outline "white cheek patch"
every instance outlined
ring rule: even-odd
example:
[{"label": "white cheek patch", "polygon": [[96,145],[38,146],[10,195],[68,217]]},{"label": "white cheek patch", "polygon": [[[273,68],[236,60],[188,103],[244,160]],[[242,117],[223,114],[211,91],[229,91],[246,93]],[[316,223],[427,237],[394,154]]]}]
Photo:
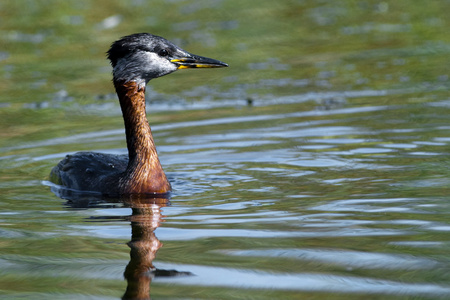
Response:
[{"label": "white cheek patch", "polygon": [[159,56],[159,55],[153,52],[145,52],[146,56],[145,61],[142,63],[145,65],[145,69],[149,70],[153,70],[158,76],[162,76],[170,73],[176,70],[177,66],[169,61],[167,58]]},{"label": "white cheek patch", "polygon": [[119,59],[114,69],[113,73],[115,79],[121,79],[127,81],[142,81],[147,82],[152,79],[169,74],[177,70],[177,66],[164,57],[160,57],[158,54],[151,52],[139,52],[129,56]]}]

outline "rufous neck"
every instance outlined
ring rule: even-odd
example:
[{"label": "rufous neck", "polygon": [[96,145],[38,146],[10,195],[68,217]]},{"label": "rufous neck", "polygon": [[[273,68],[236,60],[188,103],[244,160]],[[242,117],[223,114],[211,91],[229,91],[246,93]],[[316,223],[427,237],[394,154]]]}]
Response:
[{"label": "rufous neck", "polygon": [[121,183],[126,193],[166,193],[170,191],[170,185],[160,164],[151,130],[146,117],[145,92],[145,86],[133,81],[113,81],[118,95],[123,116],[129,157],[129,161],[126,173]]},{"label": "rufous neck", "polygon": [[137,83],[133,81],[124,82],[126,81],[115,82],[114,83],[119,99],[124,121],[128,151],[130,162],[137,159],[141,159],[156,151],[151,132],[146,116],[145,91],[145,86],[141,86]]}]

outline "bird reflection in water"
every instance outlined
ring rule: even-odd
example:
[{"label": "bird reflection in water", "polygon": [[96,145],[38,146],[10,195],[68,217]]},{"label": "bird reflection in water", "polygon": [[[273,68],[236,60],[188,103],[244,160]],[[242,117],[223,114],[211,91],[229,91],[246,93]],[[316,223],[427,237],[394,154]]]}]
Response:
[{"label": "bird reflection in water", "polygon": [[[155,230],[164,222],[164,217],[162,214],[162,208],[171,204],[168,198],[146,198],[142,196],[136,195],[127,199],[123,199],[116,201],[132,209],[132,215],[120,218],[130,221],[132,230],[131,240],[127,244],[130,249],[130,260],[124,271],[124,276],[127,281],[127,287],[122,299],[150,299],[150,285],[153,278],[158,277],[187,276],[194,274],[172,270],[157,269],[153,264],[157,252],[163,245],[158,239],[155,234]],[[111,199],[105,202],[95,197],[89,197],[84,194],[71,192],[69,198],[67,192],[63,198],[69,199],[68,205],[75,208],[83,208],[104,207],[109,203],[114,204]],[[112,218],[103,216],[101,217],[91,217],[91,219],[102,220]]]},{"label": "bird reflection in water", "polygon": [[193,275],[188,272],[179,272],[175,270],[165,270],[154,268],[153,261],[157,252],[163,245],[157,238],[154,231],[159,227],[164,217],[161,213],[161,207],[167,206],[167,203],[161,203],[159,198],[157,202],[151,203],[144,201],[134,199],[131,204],[132,212],[131,218],[132,234],[131,241],[127,244],[130,248],[130,261],[125,270],[124,275],[128,283],[126,291],[122,299],[150,299],[150,284],[153,277],[164,276],[170,276]]}]

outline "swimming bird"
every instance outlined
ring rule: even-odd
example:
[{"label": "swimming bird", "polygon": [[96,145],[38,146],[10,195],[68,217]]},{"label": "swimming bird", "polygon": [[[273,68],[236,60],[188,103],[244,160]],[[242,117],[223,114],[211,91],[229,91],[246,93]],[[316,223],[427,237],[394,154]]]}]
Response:
[{"label": "swimming bird", "polygon": [[162,37],[146,33],[139,33],[123,37],[113,43],[107,52],[107,56],[113,68],[113,83],[119,99],[124,121],[128,155],[115,155],[91,152],[80,152],[67,156],[54,167],[49,175],[51,181],[70,190],[97,192],[107,196],[119,196],[139,194],[149,195],[166,194],[171,191],[171,186],[164,172],[159,160],[151,130],[146,117],[145,90],[147,83],[151,80],[171,73],[179,69],[196,68],[208,68],[227,67],[227,64],[217,60],[192,54],[175,45]]}]

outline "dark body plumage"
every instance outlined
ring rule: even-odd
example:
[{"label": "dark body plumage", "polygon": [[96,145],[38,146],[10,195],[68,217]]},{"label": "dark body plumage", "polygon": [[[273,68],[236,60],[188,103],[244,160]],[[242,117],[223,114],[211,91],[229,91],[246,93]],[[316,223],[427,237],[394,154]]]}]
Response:
[{"label": "dark body plumage", "polygon": [[171,187],[159,161],[150,127],[146,118],[145,95],[145,87],[150,80],[173,72],[178,69],[193,68],[204,68],[227,67],[225,63],[209,58],[193,55],[178,47],[161,37],[145,33],[127,36],[113,43],[107,54],[113,68],[113,82],[118,95],[124,121],[128,152],[128,156],[123,156],[89,152],[80,152],[68,156],[52,169],[50,176],[51,181],[72,190],[91,192],[96,192],[109,196],[118,196],[138,194],[165,194],[171,191]]},{"label": "dark body plumage", "polygon": [[94,191],[113,196],[119,194],[119,179],[126,169],[128,164],[128,156],[124,155],[116,155],[92,152],[79,152],[73,155],[67,155],[57,166],[52,169],[50,176],[50,180],[55,183],[64,186],[74,190],[85,191]]}]

